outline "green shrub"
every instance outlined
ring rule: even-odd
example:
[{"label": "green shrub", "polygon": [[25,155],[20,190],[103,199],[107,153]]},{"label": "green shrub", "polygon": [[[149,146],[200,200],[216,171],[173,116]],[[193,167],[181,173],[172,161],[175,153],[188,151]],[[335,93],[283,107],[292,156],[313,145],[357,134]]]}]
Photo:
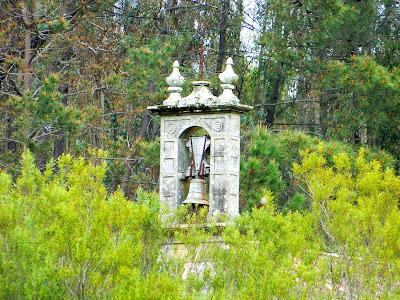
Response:
[{"label": "green shrub", "polygon": [[333,164],[329,164],[322,150],[312,152],[303,150],[301,164],[294,164],[294,172],[299,181],[304,185],[311,196],[311,209],[310,214],[313,218],[319,235],[324,237],[324,243],[325,251],[336,252],[338,255],[332,268],[332,284],[345,286],[347,297],[373,298],[377,297],[390,299],[400,297],[398,286],[400,275],[400,177],[395,175],[392,168],[384,168],[378,160],[367,161],[365,151],[362,147],[355,159],[344,152],[332,156]]},{"label": "green shrub", "polygon": [[[57,162],[57,173],[52,162],[42,173],[36,168],[31,153],[26,150],[22,157],[20,174],[14,182],[10,176],[0,171],[0,298],[54,298],[201,299],[216,298],[220,299],[319,298],[380,298],[391,299],[399,297],[400,267],[400,179],[391,168],[386,168],[377,160],[368,160],[366,150],[361,149],[355,158],[345,152],[328,154],[329,145],[318,143],[315,150],[302,150],[291,171],[296,184],[302,188],[303,194],[295,193],[285,212],[278,210],[273,191],[263,189],[266,204],[261,208],[245,212],[221,229],[215,224],[200,226],[195,216],[183,217],[184,208],[171,221],[161,222],[158,195],[138,189],[135,202],[128,201],[119,190],[109,196],[105,186],[106,164],[94,160],[74,159],[70,156],[62,156]],[[188,272],[188,264],[204,267],[199,275]],[[309,209],[300,211],[304,205],[304,194],[308,197]],[[266,152],[254,146],[251,153],[259,155]],[[178,220],[189,223],[184,227],[176,227]],[[94,156],[101,158],[106,154],[98,150]]]},{"label": "green shrub", "polygon": [[[21,165],[21,172],[14,186],[8,175],[1,173],[0,178],[0,282],[0,298],[7,298],[110,298],[115,292],[118,296],[120,286],[130,286],[130,290],[141,295],[143,288],[151,289],[154,282],[166,288],[176,284],[168,276],[153,278],[149,275],[153,270],[164,236],[157,210],[152,208],[158,200],[158,196],[139,191],[137,204],[125,199],[119,190],[108,197],[104,183],[106,168],[104,163],[89,163],[82,159],[73,159],[69,155],[61,157],[58,162],[58,173],[53,172],[53,167],[50,163],[43,174],[36,168],[30,152],[24,152]],[[132,285],[132,282],[140,282],[140,285]],[[101,157],[102,153],[95,155]]]},{"label": "green shrub", "polygon": [[[298,183],[292,172],[292,167],[293,163],[298,163],[301,159],[301,152],[307,149],[311,151],[321,151],[328,164],[333,166],[333,159],[334,155],[345,151],[353,160],[357,155],[357,149],[341,142],[333,141],[322,141],[321,139],[296,131],[286,131],[275,134],[271,133],[265,128],[260,126],[250,134],[249,142],[245,145],[241,160],[241,176],[240,180],[241,204],[242,211],[250,209],[259,203],[266,189],[274,192],[276,204],[279,209],[283,211],[296,210],[302,210],[309,207],[310,203],[309,196]],[[396,164],[392,156],[383,151],[365,148],[365,156],[368,161],[377,159],[386,167],[392,167]]]}]

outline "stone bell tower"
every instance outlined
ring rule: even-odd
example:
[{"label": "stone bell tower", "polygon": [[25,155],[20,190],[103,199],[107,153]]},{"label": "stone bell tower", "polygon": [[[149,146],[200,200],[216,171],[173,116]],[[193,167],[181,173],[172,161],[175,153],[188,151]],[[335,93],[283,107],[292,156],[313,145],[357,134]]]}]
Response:
[{"label": "stone bell tower", "polygon": [[184,80],[179,71],[179,63],[174,61],[172,74],[166,78],[170,95],[161,105],[147,107],[152,111],[157,113],[161,116],[160,159],[160,201],[174,210],[180,205],[188,202],[188,194],[193,195],[192,185],[199,184],[199,177],[202,183],[200,187],[204,188],[204,196],[198,203],[207,203],[210,216],[220,213],[235,216],[239,214],[239,183],[240,161],[240,115],[245,112],[250,111],[252,107],[239,104],[239,100],[233,93],[233,82],[239,78],[234,72],[232,59],[228,58],[224,72],[219,75],[223,92],[219,97],[213,95],[209,89],[209,81],[194,81],[192,93],[184,98],[181,94]]}]

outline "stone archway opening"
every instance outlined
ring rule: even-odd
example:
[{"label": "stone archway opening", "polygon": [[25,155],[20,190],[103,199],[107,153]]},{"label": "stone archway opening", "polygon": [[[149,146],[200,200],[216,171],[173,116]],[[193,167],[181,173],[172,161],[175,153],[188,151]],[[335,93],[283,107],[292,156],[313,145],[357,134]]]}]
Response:
[{"label": "stone archway opening", "polygon": [[179,163],[178,170],[180,174],[179,191],[180,191],[179,200],[179,205],[188,205],[190,212],[196,212],[201,208],[208,210],[210,195],[209,197],[210,187],[210,169],[211,171],[210,161],[211,137],[209,133],[205,128],[198,126],[192,126],[185,129],[180,135],[178,139],[178,159]]}]

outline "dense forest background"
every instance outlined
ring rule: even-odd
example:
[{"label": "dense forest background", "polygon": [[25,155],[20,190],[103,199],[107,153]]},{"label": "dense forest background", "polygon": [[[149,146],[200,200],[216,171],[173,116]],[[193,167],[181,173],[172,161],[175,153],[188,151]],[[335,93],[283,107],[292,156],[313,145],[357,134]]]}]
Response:
[{"label": "dense forest background", "polygon": [[50,159],[56,159],[63,153],[88,157],[90,148],[106,149],[108,164],[107,184],[111,192],[121,185],[128,198],[134,198],[136,188],[140,185],[147,189],[156,189],[158,177],[158,159],[157,140],[159,128],[158,119],[146,110],[147,105],[159,104],[166,97],[165,78],[170,72],[173,60],[178,59],[187,80],[186,93],[190,91],[190,81],[202,77],[211,81],[214,91],[219,90],[217,75],[223,68],[223,63],[228,56],[234,57],[236,71],[240,77],[236,90],[241,102],[255,107],[254,113],[243,120],[243,133],[247,136],[260,122],[273,132],[296,128],[324,139],[335,139],[355,145],[366,145],[385,150],[396,158],[400,155],[399,81],[400,45],[400,3],[394,0],[262,1],[223,0],[219,1],[92,1],[56,1],[52,0],[12,1],[2,0],[1,4],[0,43],[0,165],[17,175],[19,155],[26,147],[32,151],[41,170]]},{"label": "dense forest background", "polygon": [[[238,299],[298,298],[395,299],[400,297],[400,4],[397,0],[119,0],[0,0],[0,298],[11,299],[17,298]],[[165,213],[157,194],[159,170],[159,118],[145,109],[149,105],[161,104],[167,96],[165,78],[171,71],[172,62],[177,58],[186,81],[183,94],[191,92],[190,80],[210,80],[213,93],[220,93],[218,77],[228,56],[233,57],[238,80],[235,92],[243,104],[253,105],[254,110],[242,117],[240,200],[241,215],[221,230],[213,223],[227,220],[217,215],[207,228],[197,227],[205,215],[191,216],[183,208],[165,222],[161,222],[160,211]],[[164,246],[172,240],[183,242],[187,251],[183,257],[170,256]],[[200,246],[219,235],[223,245]],[[185,230],[170,230],[176,222],[191,225]]]}]

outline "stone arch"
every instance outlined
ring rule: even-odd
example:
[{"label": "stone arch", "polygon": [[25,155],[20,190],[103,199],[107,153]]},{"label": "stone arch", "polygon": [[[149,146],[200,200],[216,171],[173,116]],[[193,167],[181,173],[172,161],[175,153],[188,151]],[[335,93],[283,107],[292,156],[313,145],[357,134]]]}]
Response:
[{"label": "stone arch", "polygon": [[[192,134],[207,134],[210,138],[211,136],[210,130],[209,130],[204,126],[201,124],[191,124],[188,126],[186,126],[181,129],[178,134],[178,138]],[[201,132],[202,131],[204,132]]]},{"label": "stone arch", "polygon": [[182,122],[180,127],[178,131],[176,132],[176,136],[179,138],[186,133],[194,128],[200,128],[207,132],[207,134],[211,137],[213,133],[213,131],[210,125],[202,118],[194,118],[192,119],[185,121],[187,122]]},{"label": "stone arch", "polygon": [[[191,124],[182,128],[177,134],[178,150],[178,159],[179,163],[178,168],[178,172],[181,174],[185,174],[186,169],[189,165],[191,161],[189,150],[186,145],[186,143],[190,137],[199,136],[207,136],[210,140],[211,144],[213,143],[213,138],[209,130],[197,122],[195,124]],[[187,195],[189,187],[189,180],[183,177],[178,184],[179,197],[178,204],[179,206],[185,199]],[[211,146],[207,149],[206,156],[208,163],[209,161],[212,171],[212,162],[210,161],[210,157]],[[204,178],[207,183],[207,191],[209,202],[211,197],[210,196],[209,184],[210,180],[208,176]]]}]

